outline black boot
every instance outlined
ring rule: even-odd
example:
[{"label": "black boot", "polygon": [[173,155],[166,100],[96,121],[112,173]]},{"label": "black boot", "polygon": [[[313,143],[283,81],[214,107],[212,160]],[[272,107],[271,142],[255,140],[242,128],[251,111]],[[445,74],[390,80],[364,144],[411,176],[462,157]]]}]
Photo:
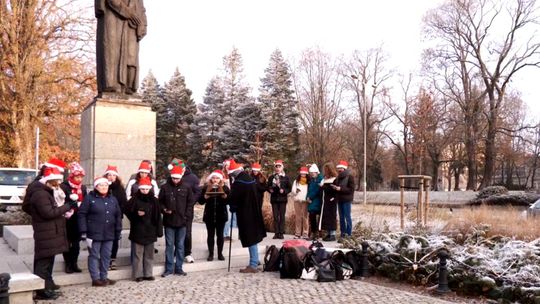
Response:
[{"label": "black boot", "polygon": [[48,289],[44,289],[46,290],[40,290],[36,291],[36,295],[34,299],[37,300],[56,300],[59,296],[59,294],[58,294],[52,290]]},{"label": "black boot", "polygon": [[72,269],[72,264],[70,262],[66,261],[65,264],[65,273],[70,274],[74,272],[73,267]]},{"label": "black boot", "polygon": [[211,251],[210,250],[209,255],[207,259],[207,261],[213,261],[213,252]]},{"label": "black boot", "polygon": [[73,272],[77,273],[81,273],[82,271],[83,270],[79,268],[77,264],[77,262],[73,262],[75,263],[72,263],[72,268]]},{"label": "black boot", "polygon": [[225,260],[225,258],[221,252],[219,252],[218,255],[218,260]]}]

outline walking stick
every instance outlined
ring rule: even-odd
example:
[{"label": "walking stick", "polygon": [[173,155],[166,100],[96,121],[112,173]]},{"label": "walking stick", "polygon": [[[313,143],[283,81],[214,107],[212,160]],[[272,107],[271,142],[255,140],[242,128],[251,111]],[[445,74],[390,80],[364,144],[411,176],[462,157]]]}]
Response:
[{"label": "walking stick", "polygon": [[233,218],[234,214],[235,213],[231,212],[231,217],[230,232],[229,249],[228,269],[228,272],[230,272],[231,258],[232,241],[233,235]]}]

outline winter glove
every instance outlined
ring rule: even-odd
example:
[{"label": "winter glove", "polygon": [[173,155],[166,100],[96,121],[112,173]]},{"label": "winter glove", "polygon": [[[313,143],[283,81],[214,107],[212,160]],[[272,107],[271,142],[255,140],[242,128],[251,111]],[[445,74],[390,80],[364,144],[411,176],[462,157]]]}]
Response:
[{"label": "winter glove", "polygon": [[86,241],[85,239],[88,248],[92,248],[92,246],[93,240],[88,238],[86,238]]},{"label": "winter glove", "polygon": [[69,198],[73,201],[77,201],[79,198],[79,196],[75,193],[71,193],[73,194],[70,194]]}]

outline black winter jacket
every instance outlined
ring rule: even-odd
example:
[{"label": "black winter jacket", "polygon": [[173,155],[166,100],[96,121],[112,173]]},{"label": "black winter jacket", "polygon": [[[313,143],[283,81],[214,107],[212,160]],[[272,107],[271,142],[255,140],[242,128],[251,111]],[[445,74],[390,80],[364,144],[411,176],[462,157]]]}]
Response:
[{"label": "black winter jacket", "polygon": [[[199,203],[205,205],[203,217],[203,222],[210,224],[223,224],[227,222],[228,218],[228,214],[226,206],[228,203],[228,198],[223,198],[222,195],[214,195],[210,194],[208,199],[204,197],[207,192],[207,187],[205,186],[202,191]],[[230,190],[227,186],[223,186],[223,191],[227,196],[230,194]]]},{"label": "black winter jacket", "polygon": [[[278,203],[286,203],[288,200],[288,195],[291,191],[292,185],[290,179],[287,175],[281,176],[274,174],[269,177],[267,185],[268,185],[268,190],[271,194],[271,204]],[[280,189],[283,189],[283,193],[281,193]],[[276,180],[276,182],[273,181]]]},{"label": "black winter jacket", "polygon": [[340,173],[334,181],[334,184],[340,187],[340,191],[336,191],[337,197],[339,203],[352,202],[354,197],[355,184],[354,177],[351,175],[349,170],[345,170]]},{"label": "black winter jacket", "polygon": [[[130,230],[129,239],[137,244],[146,245],[156,242],[158,237],[163,237],[163,229],[161,211],[158,201],[153,194],[142,194],[141,192],[137,192],[128,202],[125,206],[125,213],[130,221]],[[137,211],[144,211],[144,215],[140,216]]]},{"label": "black winter jacket", "polygon": [[[192,190],[183,183],[182,179],[179,184],[175,185],[170,177],[166,181],[161,187],[159,195],[159,202],[161,210],[163,214],[163,226],[176,228],[185,227],[189,221],[193,218],[193,209],[194,203]],[[171,214],[166,213],[165,209],[173,211]]]}]

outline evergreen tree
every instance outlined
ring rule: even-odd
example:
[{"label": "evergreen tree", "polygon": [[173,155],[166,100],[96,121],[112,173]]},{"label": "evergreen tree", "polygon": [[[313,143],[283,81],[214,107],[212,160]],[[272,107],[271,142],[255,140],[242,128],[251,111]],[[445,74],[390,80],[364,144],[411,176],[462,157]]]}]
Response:
[{"label": "evergreen tree", "polygon": [[269,64],[265,71],[265,76],[261,80],[261,85],[259,89],[259,100],[261,104],[261,115],[264,121],[263,144],[265,157],[268,161],[272,161],[276,159],[283,159],[289,166],[294,168],[299,165],[298,154],[299,156],[299,124],[298,120],[299,116],[297,104],[292,87],[292,76],[288,65],[285,61],[280,50],[278,49],[271,54]]},{"label": "evergreen tree", "polygon": [[224,123],[223,119],[225,110],[224,107],[224,95],[219,78],[213,78],[208,84],[202,104],[199,105],[197,114],[191,126],[191,133],[189,134],[188,141],[193,152],[188,159],[194,170],[200,172],[205,169],[215,167],[223,161],[222,155],[215,152],[218,145],[218,132]]},{"label": "evergreen tree", "polygon": [[166,176],[166,168],[171,159],[175,157],[186,160],[191,153],[191,149],[187,139],[188,135],[191,131],[190,126],[193,122],[196,111],[196,106],[191,96],[193,92],[187,88],[185,83],[185,79],[180,73],[177,68],[171,78],[165,85],[163,89],[163,107],[156,107],[157,116],[156,153],[157,172],[158,176],[162,177]]},{"label": "evergreen tree", "polygon": [[218,144],[216,145],[215,156],[222,160],[228,157],[233,157],[244,162],[248,162],[253,160],[250,149],[253,145],[256,132],[260,130],[260,115],[257,115],[258,111],[258,106],[254,99],[250,96],[250,88],[244,82],[242,57],[236,48],[233,48],[231,54],[224,57],[224,75],[222,78],[222,84],[224,100],[223,105],[223,124],[218,132]]},{"label": "evergreen tree", "polygon": [[147,75],[142,81],[140,88],[140,92],[142,100],[142,102],[147,103],[152,105],[152,110],[155,111],[154,105],[156,108],[163,104],[163,98],[161,88],[157,80],[153,74],[151,70],[150,70]]}]

